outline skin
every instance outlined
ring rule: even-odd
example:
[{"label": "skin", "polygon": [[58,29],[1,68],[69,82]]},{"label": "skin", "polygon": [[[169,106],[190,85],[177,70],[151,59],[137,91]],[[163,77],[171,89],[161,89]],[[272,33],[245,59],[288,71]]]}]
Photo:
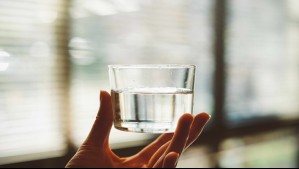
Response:
[{"label": "skin", "polygon": [[204,127],[211,117],[206,113],[202,113],[196,116],[193,116],[189,114],[184,114],[180,119],[175,133],[171,134],[164,134],[136,155],[126,158],[121,158],[113,153],[109,145],[109,137],[111,129],[113,125],[113,114],[111,98],[110,94],[108,92],[102,91],[100,95],[100,99],[101,105],[96,119],[89,135],[77,152],[67,165],[66,168],[176,168],[180,156],[194,141],[198,139]]}]

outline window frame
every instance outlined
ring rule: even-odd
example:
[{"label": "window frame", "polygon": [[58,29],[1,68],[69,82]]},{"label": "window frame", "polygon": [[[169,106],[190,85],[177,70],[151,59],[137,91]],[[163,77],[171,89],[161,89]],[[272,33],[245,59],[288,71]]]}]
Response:
[{"label": "window frame", "polygon": [[[228,0],[214,0],[215,4],[214,17],[214,33],[215,37],[214,42],[214,57],[215,63],[214,86],[213,90],[214,94],[214,115],[211,127],[206,133],[206,136],[203,137],[206,143],[213,143],[208,145],[210,146],[213,154],[217,154],[221,149],[221,143],[225,140],[229,138],[236,137],[240,137],[248,135],[255,135],[255,134],[271,132],[283,129],[294,129],[299,132],[299,118],[291,119],[275,119],[267,118],[261,121],[253,122],[246,123],[243,125],[232,126],[228,125],[225,116],[226,112],[225,107],[225,96],[229,93],[226,93],[226,82],[227,78],[226,69],[225,58],[226,42],[225,44],[226,37],[226,33],[228,9]],[[220,168],[219,160],[215,159],[211,159],[215,162],[215,167]],[[297,159],[299,159],[299,149],[298,145],[297,155]],[[297,165],[299,168],[299,160],[297,160]]]}]

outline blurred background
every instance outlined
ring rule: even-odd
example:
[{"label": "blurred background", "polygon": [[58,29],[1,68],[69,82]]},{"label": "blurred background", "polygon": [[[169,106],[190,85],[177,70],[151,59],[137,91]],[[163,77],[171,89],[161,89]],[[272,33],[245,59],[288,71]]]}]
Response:
[{"label": "blurred background", "polygon": [[[88,134],[98,109],[99,90],[109,90],[107,64],[194,64],[198,66],[195,97],[195,113],[206,111],[213,115],[213,119],[201,138],[182,157],[178,167],[299,167],[299,0],[293,0],[0,0],[0,167],[63,167],[71,157]],[[121,156],[127,156],[136,153],[156,137],[155,135],[125,133],[113,130],[111,137],[112,148]]]}]

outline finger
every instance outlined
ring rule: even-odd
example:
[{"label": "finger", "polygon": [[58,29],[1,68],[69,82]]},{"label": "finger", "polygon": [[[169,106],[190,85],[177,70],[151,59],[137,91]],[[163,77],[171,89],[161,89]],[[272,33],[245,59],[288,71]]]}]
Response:
[{"label": "finger", "polygon": [[[194,118],[190,131],[189,138],[186,145],[184,149],[185,150],[199,137],[205,125],[210,119],[211,118],[210,115],[209,115],[205,113],[202,113],[198,115]],[[151,166],[151,167],[157,163],[157,162],[165,152],[167,149],[170,143],[171,142],[168,142],[159,149],[153,156],[150,161],[149,166]]]},{"label": "finger", "polygon": [[101,102],[99,111],[96,119],[89,135],[83,145],[94,146],[104,146],[108,145],[109,136],[113,123],[113,113],[112,106],[111,97],[109,93],[104,91],[101,91],[100,98],[100,102]]},{"label": "finger", "polygon": [[154,165],[157,164],[158,160],[164,155],[170,144],[170,140],[168,143],[166,143],[158,149],[156,153],[153,155],[149,161],[148,165],[149,167],[147,168],[153,168]]},{"label": "finger", "polygon": [[168,153],[172,152],[175,152],[181,155],[186,145],[189,135],[190,128],[193,121],[193,116],[190,114],[185,114],[180,118],[177,129],[173,138],[168,148],[163,156],[159,159],[157,163],[154,167],[162,168],[164,158]]},{"label": "finger", "polygon": [[[205,113],[202,113],[198,115],[194,118],[190,131],[189,138],[186,145],[184,149],[185,150],[199,137],[205,124],[210,120],[210,115],[209,115]],[[154,154],[150,160],[149,164],[150,168],[153,167],[165,152],[170,144],[170,142],[169,142],[164,145]]]},{"label": "finger", "polygon": [[176,168],[179,158],[179,154],[174,152],[172,152],[167,155],[166,156],[164,160],[163,167],[164,168]]},{"label": "finger", "polygon": [[173,137],[174,134],[172,133],[167,133],[169,134],[164,134],[162,135],[151,144],[145,148],[139,153],[139,157],[141,157],[145,161],[149,161],[152,157],[161,147],[162,146],[166,143],[170,141]]},{"label": "finger", "polygon": [[206,124],[207,124],[211,117],[209,114],[205,113],[202,113],[198,115],[194,118],[190,131],[189,138],[186,145],[185,149],[189,148],[199,137],[201,134]]}]

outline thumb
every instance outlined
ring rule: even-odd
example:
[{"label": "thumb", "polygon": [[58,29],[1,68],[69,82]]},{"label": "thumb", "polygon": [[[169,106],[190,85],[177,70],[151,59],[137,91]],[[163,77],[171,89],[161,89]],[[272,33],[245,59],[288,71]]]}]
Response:
[{"label": "thumb", "polygon": [[100,98],[100,102],[101,102],[99,111],[96,119],[89,135],[84,143],[84,145],[101,147],[102,146],[108,146],[109,142],[109,136],[113,123],[113,114],[111,97],[109,93],[105,91],[101,91]]}]

